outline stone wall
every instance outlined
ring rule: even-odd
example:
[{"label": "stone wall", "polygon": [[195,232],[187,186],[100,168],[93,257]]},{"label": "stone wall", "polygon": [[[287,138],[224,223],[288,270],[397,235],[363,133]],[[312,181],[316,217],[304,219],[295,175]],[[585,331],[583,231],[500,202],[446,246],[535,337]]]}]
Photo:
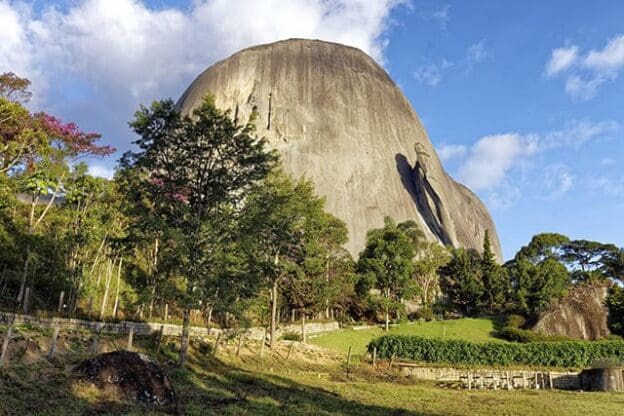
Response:
[{"label": "stone wall", "polygon": [[[89,321],[85,320],[64,318],[47,318],[4,312],[0,312],[0,324],[6,324],[13,321],[17,324],[27,324],[45,328],[59,326],[63,329],[84,329],[92,331],[99,331],[107,333],[124,334],[129,332],[130,328],[134,329],[134,335],[147,335],[159,331],[162,326],[164,336],[180,336],[182,327],[174,324],[169,324],[123,321],[118,323]],[[306,324],[305,328],[307,334],[331,331],[339,329],[339,324],[335,322],[312,322]],[[190,326],[190,335],[193,337],[216,336],[225,331],[220,329]],[[247,338],[257,340],[262,340],[265,334],[265,329],[261,327],[248,328],[244,333]],[[277,336],[289,332],[301,333],[301,325],[286,325],[278,327]],[[232,330],[224,330],[228,332],[235,332]]]},{"label": "stone wall", "polygon": [[552,388],[566,390],[581,390],[580,372],[553,372],[529,370],[525,371],[515,370],[511,371],[499,370],[472,370],[449,368],[438,368],[422,367],[409,363],[396,363],[403,374],[411,377],[443,383],[457,383],[464,387],[479,388],[496,388],[507,389],[508,382],[512,389],[523,388],[550,388],[552,379]]}]

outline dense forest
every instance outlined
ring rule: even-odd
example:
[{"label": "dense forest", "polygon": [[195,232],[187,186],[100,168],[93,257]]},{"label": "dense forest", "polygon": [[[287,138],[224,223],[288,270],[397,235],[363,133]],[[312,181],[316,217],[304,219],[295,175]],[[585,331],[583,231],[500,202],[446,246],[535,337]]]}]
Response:
[{"label": "dense forest", "polygon": [[229,327],[268,326],[273,344],[277,323],[302,319],[332,319],[345,323],[367,321],[389,323],[404,320],[514,313],[531,322],[575,285],[610,284],[608,303],[612,332],[624,334],[624,249],[600,242],[573,239],[554,233],[538,234],[504,266],[497,263],[486,232],[482,251],[446,247],[427,241],[416,223],[387,219],[381,228],[368,231],[366,246],[356,260],[343,248],[348,237],[345,224],[325,210],[325,201],[316,194],[311,180],[291,177],[280,168],[279,157],[255,131],[252,119],[241,123],[230,111],[218,109],[209,96],[191,115],[180,114],[170,99],[139,108],[129,125],[136,138],[131,151],[121,156],[113,180],[90,176],[85,159],[111,156],[116,150],[100,143],[101,136],[45,113],[27,110],[30,82],[9,72],[0,76],[0,307],[4,310],[109,320],[172,320],[184,324],[179,363],[184,364],[189,324]]}]

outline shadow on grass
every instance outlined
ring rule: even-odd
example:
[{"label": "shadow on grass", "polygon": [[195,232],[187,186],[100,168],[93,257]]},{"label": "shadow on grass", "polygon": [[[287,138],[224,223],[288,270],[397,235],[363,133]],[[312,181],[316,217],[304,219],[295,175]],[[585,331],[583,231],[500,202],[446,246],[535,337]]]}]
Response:
[{"label": "shadow on grass", "polygon": [[[71,376],[70,370],[77,362],[70,360],[53,363],[41,360],[31,364],[14,365],[0,375],[0,415],[163,415],[168,414],[191,415],[287,415],[291,416],[316,415],[347,415],[370,416],[375,415],[416,416],[425,414],[401,408],[401,403],[386,405],[372,405],[344,397],[332,391],[285,376],[287,369],[280,369],[280,375],[250,371],[214,358],[208,358],[195,351],[189,357],[187,369],[181,370],[171,364],[176,351],[164,345],[163,350],[157,355],[173,382],[178,402],[177,408],[163,408],[143,406],[100,391],[93,387],[79,383]],[[285,362],[277,356],[266,364],[277,368]],[[349,388],[348,382],[343,385],[338,381],[329,381],[343,391]],[[144,340],[145,347],[149,345],[149,340]]]},{"label": "shadow on grass", "polygon": [[[285,377],[248,371],[232,367],[218,360],[212,360],[210,369],[200,376],[188,370],[178,371],[173,374],[178,390],[181,413],[191,415],[286,415],[293,416],[316,415],[394,415],[415,416],[424,414],[400,408],[365,404],[347,399],[333,392],[316,387],[305,385]],[[198,362],[191,362],[192,365],[202,364]]]}]

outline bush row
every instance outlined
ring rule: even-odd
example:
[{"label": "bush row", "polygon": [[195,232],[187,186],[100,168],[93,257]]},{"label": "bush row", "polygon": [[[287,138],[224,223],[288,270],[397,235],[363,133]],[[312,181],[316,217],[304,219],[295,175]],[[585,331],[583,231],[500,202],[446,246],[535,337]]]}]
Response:
[{"label": "bush row", "polygon": [[480,365],[495,366],[518,365],[564,367],[572,367],[577,368],[589,366],[593,360],[609,358],[610,359],[624,360],[624,341],[574,341],[552,342],[510,343],[476,343],[459,340],[449,340],[425,338],[416,336],[386,335],[372,341],[367,348],[371,351],[376,347],[378,356],[382,358],[394,357],[424,362],[466,365]]},{"label": "bush row", "polygon": [[564,336],[552,336],[529,330],[526,330],[510,326],[506,326],[496,332],[495,336],[509,341],[526,343],[527,342],[564,342],[571,341],[574,339]]}]

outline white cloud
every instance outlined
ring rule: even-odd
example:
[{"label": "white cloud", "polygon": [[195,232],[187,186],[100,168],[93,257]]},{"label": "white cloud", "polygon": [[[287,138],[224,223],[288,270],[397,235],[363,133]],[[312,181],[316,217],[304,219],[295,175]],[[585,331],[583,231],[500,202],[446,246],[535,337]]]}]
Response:
[{"label": "white cloud", "polygon": [[589,141],[611,134],[619,130],[620,126],[618,122],[612,121],[593,122],[584,120],[580,121],[577,120],[570,123],[566,128],[545,134],[539,141],[539,146],[540,150],[546,150],[563,147],[570,147],[577,148]]},{"label": "white cloud", "polygon": [[[516,132],[486,136],[479,139],[467,150],[463,151],[464,155],[460,155],[461,150],[453,152],[453,148],[462,146],[450,145],[440,147],[442,160],[450,154],[455,157],[462,158],[457,174],[459,180],[475,191],[488,191],[491,195],[496,194],[495,199],[499,200],[503,199],[498,188],[504,185],[510,172],[514,169],[526,165],[534,155],[562,148],[578,148],[587,142],[605,137],[619,130],[619,125],[612,121],[595,122],[585,121],[573,121],[565,128],[543,134],[529,134],[523,135]],[[559,165],[546,170],[546,187],[550,194],[559,197],[569,190],[573,183],[573,175]]]},{"label": "white cloud", "polygon": [[609,40],[606,46],[601,50],[591,50],[584,59],[583,65],[589,68],[601,71],[618,70],[624,66],[624,33]]},{"label": "white cloud", "polygon": [[487,51],[485,45],[485,40],[481,40],[481,41],[472,45],[468,48],[466,56],[469,63],[477,63],[482,61],[487,55]]},{"label": "white cloud", "polygon": [[605,193],[605,194],[617,197],[621,197],[624,196],[624,177],[617,178],[601,177],[597,177],[588,179],[588,184],[591,189],[598,190]]},{"label": "white cloud", "polygon": [[593,76],[588,79],[585,79],[578,75],[572,74],[567,79],[565,85],[565,92],[572,97],[584,100],[588,100],[594,97],[597,93],[599,87],[609,79],[601,76]]},{"label": "white cloud", "polygon": [[[390,11],[408,0],[270,0],[261,2],[254,0],[196,0],[186,9],[164,6],[152,8],[143,0],[86,0],[68,3],[67,7],[56,7],[52,1],[39,12],[24,2],[0,0],[0,72],[13,71],[32,80],[35,97],[40,107],[76,121],[90,129],[102,127],[106,136],[128,136],[126,124],[139,103],[148,103],[155,98],[178,97],[197,74],[215,61],[245,47],[292,37],[313,38],[338,42],[360,48],[383,64],[386,41],[384,33],[391,23]],[[66,94],[77,89],[89,91],[88,104],[67,99]],[[89,103],[97,103],[97,111],[85,111]],[[123,150],[128,144],[113,143]]]},{"label": "white cloud", "polygon": [[442,162],[446,162],[452,159],[459,158],[463,157],[466,154],[467,150],[466,146],[460,145],[452,145],[442,144],[436,148],[438,155]]},{"label": "white cloud", "polygon": [[439,67],[436,64],[430,63],[420,67],[416,70],[413,73],[414,78],[419,82],[433,87],[437,86],[441,80],[441,72]]},{"label": "white cloud", "polygon": [[433,13],[433,19],[439,22],[440,28],[445,31],[450,20],[450,13],[451,5],[447,4],[438,10]]},{"label": "white cloud", "polygon": [[521,193],[520,188],[504,183],[492,190],[486,195],[487,206],[494,210],[504,210],[514,205],[521,197]]},{"label": "white cloud", "polygon": [[537,149],[534,139],[529,136],[522,136],[516,133],[508,133],[482,137],[472,146],[466,159],[459,170],[459,179],[470,188],[476,191],[491,189],[501,183],[510,169],[516,165],[521,158],[533,154]]},{"label": "white cloud", "polygon": [[561,198],[564,195],[574,186],[574,178],[567,166],[559,164],[557,165],[552,165],[545,168],[543,172],[543,184],[544,188],[547,193],[546,199],[552,200]]},{"label": "white cloud", "polygon": [[108,166],[100,164],[88,164],[88,173],[93,176],[108,179],[112,179],[114,175],[114,169]]},{"label": "white cloud", "polygon": [[551,77],[571,67],[575,62],[577,58],[579,48],[575,45],[565,48],[557,48],[551,51],[551,57],[546,67],[546,75]]},{"label": "white cloud", "polygon": [[575,45],[565,48],[558,48],[553,50],[549,61],[546,66],[546,75],[552,77],[561,73],[568,72],[565,84],[565,92],[575,99],[588,100],[594,97],[602,85],[617,78],[624,67],[624,34],[620,34],[609,40],[604,48],[597,50],[593,49],[582,55],[578,53],[580,49]]}]

